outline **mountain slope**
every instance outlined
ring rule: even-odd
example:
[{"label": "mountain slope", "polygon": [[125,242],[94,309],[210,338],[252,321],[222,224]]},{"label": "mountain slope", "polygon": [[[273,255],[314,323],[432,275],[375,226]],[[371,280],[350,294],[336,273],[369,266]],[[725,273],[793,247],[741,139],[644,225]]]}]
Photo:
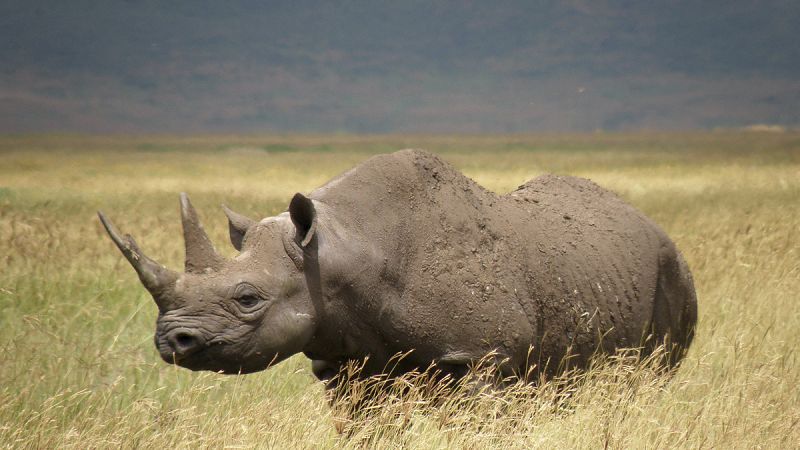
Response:
[{"label": "mountain slope", "polygon": [[744,1],[672,2],[594,1],[408,2],[232,1],[57,1],[9,1],[0,7],[0,74],[0,131],[264,131],[268,130],[377,132],[430,131],[502,132],[650,128],[703,128],[765,122],[792,125],[800,122],[800,47],[795,42],[800,22],[800,4],[789,1],[750,2]]}]

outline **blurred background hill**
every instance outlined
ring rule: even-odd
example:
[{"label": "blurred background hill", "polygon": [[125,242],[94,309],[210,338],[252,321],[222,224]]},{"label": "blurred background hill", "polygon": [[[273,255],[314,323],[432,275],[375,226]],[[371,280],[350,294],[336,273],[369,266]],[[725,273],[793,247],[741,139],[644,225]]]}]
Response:
[{"label": "blurred background hill", "polygon": [[800,3],[792,0],[663,1],[649,2],[596,0],[546,1],[404,1],[398,2],[250,1],[46,0],[28,1],[7,0],[0,4],[0,132],[178,133],[205,132],[492,133],[709,129],[761,125],[792,127],[800,123]]}]

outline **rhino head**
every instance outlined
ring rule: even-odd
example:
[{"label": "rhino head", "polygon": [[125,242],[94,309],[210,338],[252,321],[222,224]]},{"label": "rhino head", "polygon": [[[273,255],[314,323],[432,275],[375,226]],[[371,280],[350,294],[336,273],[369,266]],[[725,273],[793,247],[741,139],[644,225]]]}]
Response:
[{"label": "rhino head", "polygon": [[130,235],[122,236],[102,212],[98,212],[99,218],[111,238],[136,271],[142,283],[152,296],[159,310],[154,341],[163,360],[194,370],[207,370],[236,374],[262,370],[302,350],[313,336],[318,319],[303,264],[303,253],[311,244],[315,245],[316,214],[313,201],[297,193],[290,203],[289,212],[257,222],[223,207],[229,220],[231,242],[241,254],[230,260],[218,254],[199,221],[196,213],[187,196],[181,193],[181,212],[186,254],[184,274],[170,270],[146,256]]}]

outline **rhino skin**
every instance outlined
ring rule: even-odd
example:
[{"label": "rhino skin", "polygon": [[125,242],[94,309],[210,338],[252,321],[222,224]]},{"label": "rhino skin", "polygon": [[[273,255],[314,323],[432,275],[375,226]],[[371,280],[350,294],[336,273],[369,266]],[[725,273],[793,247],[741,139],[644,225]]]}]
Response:
[{"label": "rhino skin", "polygon": [[[115,243],[132,264],[159,307],[155,342],[163,360],[194,370],[210,370],[233,374],[260,371],[300,351],[312,360],[312,370],[319,379],[329,380],[348,360],[363,363],[361,376],[433,367],[458,379],[476,362],[492,351],[503,375],[538,374],[550,376],[566,368],[584,368],[594,352],[612,353],[621,348],[640,347],[645,356],[661,343],[667,346],[666,366],[676,366],[691,343],[697,318],[697,305],[692,276],[676,246],[656,224],[614,194],[583,178],[543,175],[502,196],[486,190],[434,155],[420,150],[405,150],[371,158],[306,195],[295,194],[286,213],[256,221],[227,209],[232,244],[241,253],[230,261],[218,255],[202,228],[187,196],[181,194],[181,209],[186,247],[186,273],[171,272],[143,254],[130,236],[121,236],[101,212],[100,218]],[[408,353],[399,361],[392,358],[399,353]]]}]

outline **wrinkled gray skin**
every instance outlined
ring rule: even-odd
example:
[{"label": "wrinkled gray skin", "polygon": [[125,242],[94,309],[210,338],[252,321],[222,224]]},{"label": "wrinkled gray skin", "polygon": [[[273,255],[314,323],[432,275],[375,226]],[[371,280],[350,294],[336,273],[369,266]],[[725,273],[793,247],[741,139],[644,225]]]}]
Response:
[{"label": "wrinkled gray skin", "polygon": [[582,178],[543,175],[502,196],[489,192],[434,155],[413,149],[371,158],[306,196],[295,194],[286,213],[256,222],[227,209],[231,241],[241,254],[229,261],[216,254],[185,195],[180,198],[187,252],[186,273],[173,273],[143,255],[129,236],[122,237],[101,213],[101,220],[153,296],[159,309],[155,343],[163,359],[191,369],[241,373],[259,371],[300,351],[313,360],[313,372],[321,379],[331,378],[346,360],[367,361],[362,376],[388,371],[387,364],[395,353],[413,351],[392,369],[394,374],[434,364],[444,372],[460,378],[469,365],[493,350],[504,374],[522,374],[535,365],[535,373],[550,375],[565,367],[560,364],[569,354],[569,367],[584,367],[595,350],[610,353],[619,348],[644,346],[645,354],[663,342],[672,350],[666,364],[677,364],[691,342],[697,315],[696,297],[689,269],[671,241],[658,226],[613,194]]}]

